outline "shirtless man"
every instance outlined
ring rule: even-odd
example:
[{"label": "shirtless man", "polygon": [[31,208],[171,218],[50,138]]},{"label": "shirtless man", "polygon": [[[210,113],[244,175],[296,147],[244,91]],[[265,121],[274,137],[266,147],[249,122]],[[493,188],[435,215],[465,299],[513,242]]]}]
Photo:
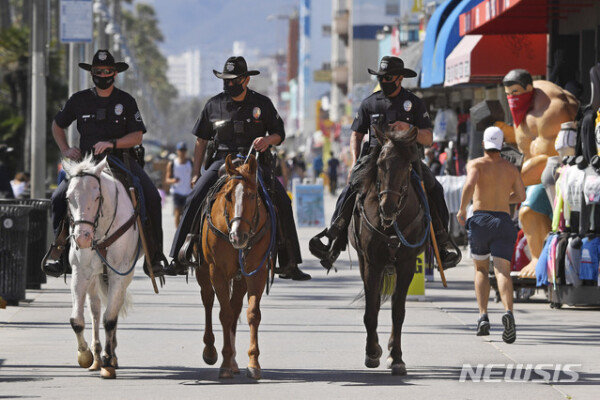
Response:
[{"label": "shirtless man", "polygon": [[561,123],[574,121],[580,104],[572,94],[551,82],[540,80],[533,81],[528,71],[521,69],[516,69],[509,72],[503,79],[503,84],[513,119],[515,140],[520,151],[524,156],[524,162],[521,172],[524,183],[527,187],[527,198],[519,210],[519,219],[529,245],[532,256],[531,262],[521,270],[520,277],[535,277],[535,268],[546,237],[551,228],[552,210],[551,203],[552,199],[548,199],[545,189],[541,182],[541,176],[549,157],[556,156],[555,141],[561,129]]},{"label": "shirtless man", "polygon": [[[461,203],[457,218],[460,224],[467,226],[471,253],[476,268],[475,277],[475,289],[480,315],[477,325],[477,336],[489,335],[490,327],[487,310],[490,289],[489,278],[489,258],[494,256],[494,268],[502,301],[506,311],[502,318],[504,329],[502,337],[505,343],[513,343],[516,338],[516,329],[512,312],[513,304],[513,288],[510,273],[510,263],[517,234],[516,229],[509,215],[509,205],[525,201],[525,188],[519,170],[499,155],[503,142],[503,131],[499,128],[494,126],[485,129],[483,141],[484,156],[470,161],[467,166],[467,179],[462,192]],[[473,198],[473,216],[465,222],[467,207]]]}]

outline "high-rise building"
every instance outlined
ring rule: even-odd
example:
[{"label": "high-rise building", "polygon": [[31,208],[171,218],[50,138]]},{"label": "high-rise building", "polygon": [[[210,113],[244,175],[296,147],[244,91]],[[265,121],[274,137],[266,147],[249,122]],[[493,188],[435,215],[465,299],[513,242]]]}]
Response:
[{"label": "high-rise building", "polygon": [[168,67],[167,76],[169,81],[177,90],[180,97],[195,97],[200,96],[201,90],[201,62],[200,51],[196,49],[185,52],[179,55],[168,56]]}]

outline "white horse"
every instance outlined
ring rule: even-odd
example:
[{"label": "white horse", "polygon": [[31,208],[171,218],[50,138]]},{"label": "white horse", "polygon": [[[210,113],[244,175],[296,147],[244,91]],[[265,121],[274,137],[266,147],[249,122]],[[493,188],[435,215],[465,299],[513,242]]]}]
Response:
[{"label": "white horse", "polygon": [[[70,322],[78,340],[78,361],[79,365],[92,371],[101,370],[102,378],[115,378],[118,365],[115,353],[117,320],[120,312],[123,316],[129,304],[127,289],[133,278],[133,268],[140,254],[139,247],[139,231],[135,224],[131,221],[134,211],[128,192],[122,184],[110,174],[104,171],[107,164],[106,157],[96,165],[90,155],[80,162],[64,161],[63,166],[69,180],[67,195],[71,243],[69,255],[69,261],[72,267],[72,280],[71,289],[73,306]],[[83,333],[85,327],[84,314],[84,302],[87,294],[92,320],[92,352],[85,341]],[[113,242],[106,250],[105,260],[102,260],[96,247],[116,232],[125,224],[131,224],[128,229]],[[104,351],[101,357],[102,347],[99,338],[99,328],[101,303],[107,304],[103,319],[106,336]],[[102,276],[106,270],[106,279]]]}]

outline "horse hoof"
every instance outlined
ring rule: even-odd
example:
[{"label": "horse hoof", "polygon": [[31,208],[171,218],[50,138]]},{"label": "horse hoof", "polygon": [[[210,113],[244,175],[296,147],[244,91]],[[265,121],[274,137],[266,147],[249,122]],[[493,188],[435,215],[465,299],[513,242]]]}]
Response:
[{"label": "horse hoof", "polygon": [[203,359],[205,363],[209,365],[213,365],[217,362],[218,358],[218,354],[216,348],[214,347],[205,347],[204,351],[203,352]]},{"label": "horse hoof", "polygon": [[233,372],[231,368],[220,368],[219,373],[219,379],[229,379],[233,378]]},{"label": "horse hoof", "polygon": [[392,357],[390,356],[389,355],[386,361],[386,367],[387,369],[391,369],[394,363],[394,361]]},{"label": "horse hoof", "polygon": [[100,360],[96,360],[96,358],[93,363],[88,369],[90,371],[97,371],[101,369],[101,365],[102,365]]},{"label": "horse hoof", "polygon": [[404,363],[400,363],[396,364],[393,364],[391,367],[391,372],[393,376],[403,376],[407,374],[407,372],[406,367]]},{"label": "horse hoof", "polygon": [[256,380],[260,380],[262,376],[261,374],[261,370],[257,368],[248,367],[247,370],[247,377]]},{"label": "horse hoof", "polygon": [[365,366],[368,368],[376,368],[380,365],[380,361],[379,358],[372,358],[368,356],[366,356],[365,359]]},{"label": "horse hoof", "polygon": [[240,374],[240,370],[237,364],[237,363],[234,362],[232,366],[232,370],[233,374]]},{"label": "horse hoof", "polygon": [[80,366],[80,367],[85,368],[89,368],[92,364],[94,360],[94,359],[93,355],[89,348],[84,351],[78,351],[78,354],[77,359]]},{"label": "horse hoof", "polygon": [[116,377],[116,373],[115,368],[111,367],[101,367],[101,371],[100,374],[103,379],[115,379]]},{"label": "horse hoof", "polygon": [[115,369],[119,369],[118,361],[116,356],[114,356],[111,360],[111,364]]}]

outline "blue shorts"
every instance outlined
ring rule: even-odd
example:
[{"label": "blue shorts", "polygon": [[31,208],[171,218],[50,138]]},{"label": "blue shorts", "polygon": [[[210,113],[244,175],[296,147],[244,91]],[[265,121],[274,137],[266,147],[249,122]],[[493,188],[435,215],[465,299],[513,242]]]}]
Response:
[{"label": "blue shorts", "polygon": [[480,211],[475,211],[472,217],[468,219],[467,223],[468,235],[472,258],[476,260],[486,260],[491,256],[500,258],[511,261],[517,236],[517,230],[508,214],[504,212]]}]

